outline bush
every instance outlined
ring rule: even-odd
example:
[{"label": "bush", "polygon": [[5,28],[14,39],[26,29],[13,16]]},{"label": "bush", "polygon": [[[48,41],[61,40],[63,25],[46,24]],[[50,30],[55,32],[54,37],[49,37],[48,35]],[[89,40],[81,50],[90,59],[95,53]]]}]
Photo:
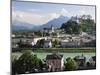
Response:
[{"label": "bush", "polygon": [[37,58],[37,55],[34,54],[30,51],[27,51],[23,52],[23,53],[19,58],[19,59],[14,61],[13,63],[12,61],[12,73],[15,74],[15,73],[20,74],[27,73],[25,72],[30,73],[36,72],[39,71],[37,72],[41,71],[43,63],[42,65],[42,63],[41,59]]},{"label": "bush", "polygon": [[77,65],[75,61],[69,57],[69,58],[66,59],[66,63],[67,62],[65,65],[65,70],[72,71],[77,69]]}]

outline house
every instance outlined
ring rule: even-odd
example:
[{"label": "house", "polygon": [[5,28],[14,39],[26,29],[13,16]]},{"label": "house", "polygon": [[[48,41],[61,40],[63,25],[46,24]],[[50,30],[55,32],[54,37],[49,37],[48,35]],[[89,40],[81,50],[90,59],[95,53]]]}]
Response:
[{"label": "house", "polygon": [[74,57],[74,59],[79,67],[81,66],[85,66],[86,61],[86,57],[82,54],[83,55]]},{"label": "house", "polygon": [[51,48],[52,47],[52,43],[51,40],[47,40],[49,39],[45,40],[44,41],[44,46],[42,47],[47,48]]},{"label": "house", "polygon": [[56,53],[49,55],[46,56],[46,62],[48,67],[49,67],[48,71],[62,71],[64,67],[63,56],[63,55]]},{"label": "house", "polygon": [[42,36],[46,37],[44,36],[49,36],[54,37],[52,36],[56,37],[54,36],[59,37],[60,37],[60,33],[64,32],[64,29],[62,29],[51,26],[51,28],[44,28],[41,32],[43,33]]},{"label": "house", "polygon": [[68,44],[69,40],[60,40],[61,45],[62,47],[66,47]]},{"label": "house", "polygon": [[62,47],[76,47],[80,46],[80,40],[78,39],[79,40],[75,39],[64,39],[66,40],[61,40],[60,42]]},{"label": "house", "polygon": [[14,38],[17,36],[14,34],[11,35],[13,39]]},{"label": "house", "polygon": [[96,65],[96,56],[92,56],[89,61],[89,62],[94,68]]},{"label": "house", "polygon": [[12,48],[18,48],[18,44],[13,43],[12,46]]}]

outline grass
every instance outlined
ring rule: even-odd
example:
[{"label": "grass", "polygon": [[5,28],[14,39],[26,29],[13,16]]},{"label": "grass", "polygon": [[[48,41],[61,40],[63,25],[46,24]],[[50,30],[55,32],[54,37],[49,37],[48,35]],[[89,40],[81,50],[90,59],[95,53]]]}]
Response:
[{"label": "grass", "polygon": [[62,52],[71,53],[84,52],[96,52],[96,49],[94,48],[38,48],[40,49],[35,49],[34,52]]},{"label": "grass", "polygon": [[45,52],[49,53],[54,52],[59,52],[72,53],[79,53],[84,52],[85,53],[96,52],[96,48],[37,48],[31,49],[33,48],[29,48],[25,49],[17,50],[23,52],[25,50],[33,50],[33,52],[37,52],[41,53]]}]

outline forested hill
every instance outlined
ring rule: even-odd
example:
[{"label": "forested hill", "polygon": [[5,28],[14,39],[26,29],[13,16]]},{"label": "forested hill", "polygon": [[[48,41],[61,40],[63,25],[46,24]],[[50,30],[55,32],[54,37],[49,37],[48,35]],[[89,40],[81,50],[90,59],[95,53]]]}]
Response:
[{"label": "forested hill", "polygon": [[61,29],[63,29],[67,32],[66,33],[72,34],[73,33],[77,34],[81,32],[81,31],[86,32],[92,33],[92,32],[96,31],[96,24],[93,19],[92,19],[90,15],[84,15],[81,17],[76,19],[78,20],[74,21],[71,19],[68,21],[62,24]]}]

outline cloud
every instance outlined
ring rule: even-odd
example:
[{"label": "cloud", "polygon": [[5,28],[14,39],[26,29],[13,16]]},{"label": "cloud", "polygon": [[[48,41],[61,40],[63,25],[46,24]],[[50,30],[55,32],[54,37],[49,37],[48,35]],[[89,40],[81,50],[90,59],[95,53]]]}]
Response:
[{"label": "cloud", "polygon": [[29,12],[17,11],[13,11],[12,14],[12,21],[16,20],[22,22],[31,24],[35,25],[39,25],[44,24],[53,19],[59,17],[59,14],[53,13],[45,14],[41,14],[34,12]]},{"label": "cloud", "polygon": [[41,25],[46,23],[49,22],[49,21],[59,17],[60,16],[67,16],[68,18],[69,14],[68,11],[66,9],[62,8],[59,12],[45,13],[47,14],[40,13],[40,12],[37,8],[36,10],[34,9],[29,9],[26,13],[25,11],[21,11],[15,10],[17,11],[13,10],[12,13],[12,20],[13,22],[16,21],[27,23],[35,25]]},{"label": "cloud", "polygon": [[28,9],[29,12],[38,12],[42,10],[39,9]]},{"label": "cloud", "polygon": [[53,13],[51,15],[52,18],[58,18],[60,15],[61,14]]},{"label": "cloud", "polygon": [[82,14],[86,14],[86,12],[82,10],[80,10],[79,13]]},{"label": "cloud", "polygon": [[94,18],[95,20],[95,13],[91,13],[89,10],[88,12],[84,10],[80,10],[77,14],[78,16],[85,15],[91,15],[93,20]]}]

